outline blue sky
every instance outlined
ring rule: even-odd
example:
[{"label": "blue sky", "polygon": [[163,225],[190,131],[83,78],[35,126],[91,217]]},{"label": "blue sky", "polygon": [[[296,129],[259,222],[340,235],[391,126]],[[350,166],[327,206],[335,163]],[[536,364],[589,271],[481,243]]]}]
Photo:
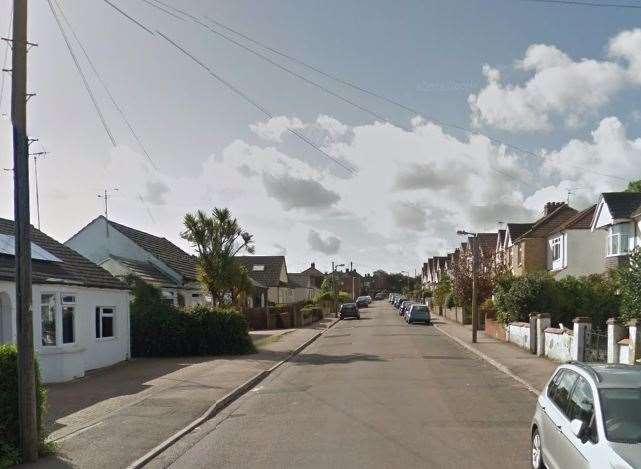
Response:
[{"label": "blue sky", "polygon": [[[179,21],[137,0],[113,1],[148,26],[168,34],[280,118],[270,121],[159,38],[145,33],[100,0],[58,0],[153,159],[157,168],[150,166],[84,61],[82,62],[119,146],[113,148],[101,127],[45,2],[30,2],[30,39],[41,45],[30,53],[29,88],[39,94],[29,105],[29,130],[51,154],[39,164],[43,230],[63,241],[102,211],[102,201],[95,196],[106,187],[120,187],[110,210],[115,220],[164,236],[186,246],[178,236],[185,211],[224,205],[230,207],[247,229],[256,235],[258,254],[286,253],[291,271],[315,261],[324,269],[333,261],[353,261],[359,269],[413,270],[426,259],[456,245],[455,228],[493,229],[497,222],[534,218],[545,200],[565,198],[568,188],[578,188],[577,207],[589,205],[599,191],[621,189],[627,180],[641,177],[634,160],[641,156],[641,68],[635,68],[641,10],[554,5],[515,0],[389,1],[166,1],[199,16],[206,15],[324,70],[418,109],[424,119],[338,84],[271,54],[273,59],[386,117],[392,124],[382,123],[213,35],[189,20]],[[289,125],[358,169],[349,176],[313,149],[282,131]],[[0,174],[0,216],[12,217],[11,174]],[[9,122],[0,120],[0,167],[11,167]],[[514,152],[487,141],[487,135],[529,149],[538,156]],[[475,136],[434,124],[434,119],[476,129]],[[0,29],[6,34],[10,0],[0,1]],[[1,112],[8,112],[7,80]]]}]

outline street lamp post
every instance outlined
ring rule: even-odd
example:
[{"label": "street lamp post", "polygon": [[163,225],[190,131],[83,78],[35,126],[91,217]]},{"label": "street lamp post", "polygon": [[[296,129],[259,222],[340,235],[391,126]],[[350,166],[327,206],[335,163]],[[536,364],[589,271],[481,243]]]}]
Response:
[{"label": "street lamp post", "polygon": [[345,264],[336,264],[332,261],[332,281],[333,299],[334,309],[337,314],[337,293],[335,275],[336,269],[345,266]]},{"label": "street lamp post", "polygon": [[479,323],[478,312],[478,234],[475,233],[462,230],[458,230],[456,234],[461,235],[468,236],[471,238],[472,256],[472,342],[477,343],[477,335]]}]

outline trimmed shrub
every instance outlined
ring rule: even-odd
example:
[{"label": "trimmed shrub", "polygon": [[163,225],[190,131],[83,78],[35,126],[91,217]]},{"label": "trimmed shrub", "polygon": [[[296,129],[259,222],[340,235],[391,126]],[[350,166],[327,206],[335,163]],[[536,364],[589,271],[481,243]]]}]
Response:
[{"label": "trimmed shrub", "polygon": [[558,308],[556,282],[548,272],[533,272],[520,277],[507,276],[498,280],[494,295],[494,302],[497,312],[497,320],[504,324],[515,321],[527,321],[530,313],[535,312],[545,312],[555,316]]},{"label": "trimmed shrub", "polygon": [[134,299],[131,304],[131,339],[132,357],[167,356],[210,355],[253,353],[255,349],[248,334],[247,318],[233,310],[202,305],[198,305],[187,309],[179,309],[170,304],[162,301],[160,290],[141,281],[136,281],[134,288]]},{"label": "trimmed shrub", "polygon": [[349,293],[342,291],[338,293],[337,299],[339,303],[348,303],[353,301],[351,296]]},{"label": "trimmed shrub", "polygon": [[629,266],[620,268],[616,276],[620,285],[621,297],[621,310],[619,318],[621,322],[625,324],[628,321],[641,318],[641,249],[637,248],[630,254],[630,259]]},{"label": "trimmed shrub", "polygon": [[[18,436],[19,432],[18,415],[18,383],[17,360],[17,351],[15,345],[0,345],[0,464],[0,468],[8,467],[20,463],[20,456]],[[40,379],[39,369],[36,362],[36,387],[37,421],[41,454],[46,452],[42,422],[45,411],[46,399],[46,390]]]}]

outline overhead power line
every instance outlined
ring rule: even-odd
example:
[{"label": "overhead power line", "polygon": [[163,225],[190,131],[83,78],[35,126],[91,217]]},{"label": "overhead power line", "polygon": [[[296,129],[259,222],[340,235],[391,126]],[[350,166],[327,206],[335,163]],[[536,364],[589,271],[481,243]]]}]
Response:
[{"label": "overhead power line", "polygon": [[103,127],[109,138],[113,146],[117,146],[116,141],[109,127],[98,103],[84,73],[77,57],[73,50],[72,46],[55,9],[51,0],[47,0],[48,4],[68,50],[71,56],[85,88],[93,104],[95,110],[101,122]]},{"label": "overhead power line", "polygon": [[126,18],[150,34],[154,36],[154,32],[146,26],[136,19],[120,8],[109,0],[103,0],[106,4],[110,6]]},{"label": "overhead power line", "polygon": [[[2,70],[0,70],[1,77],[0,78],[0,113],[1,111],[4,94],[5,82],[7,72],[3,72],[5,71],[8,58],[8,53],[10,46],[9,41],[6,41],[3,61]],[[13,9],[11,7],[9,17],[9,23],[7,35],[7,38],[11,37],[13,16]]]},{"label": "overhead power line", "polygon": [[[155,31],[162,37],[182,53],[206,71],[211,76],[231,90],[253,106],[269,118],[273,118],[274,115],[252,98],[237,87],[219,75],[188,51],[166,35],[160,31]],[[347,171],[353,173],[354,169],[325,151],[301,133],[293,129],[288,127],[287,130],[298,138],[306,143],[325,157],[329,159]]]},{"label": "overhead power line", "polygon": [[604,8],[627,9],[641,9],[641,5],[623,4],[617,3],[619,4],[596,2],[573,1],[571,0],[522,0],[534,3],[538,3],[551,4],[572,6],[595,7]]},{"label": "overhead power line", "polygon": [[58,0],[53,0],[55,3],[63,20],[71,32],[82,51],[84,56],[106,93],[112,103],[120,115],[134,138],[150,163],[154,169],[157,169],[153,160],[146,148],[141,139],[123,110],[114,97],[105,81],[95,66],[86,49],[70,22],[67,18]]}]

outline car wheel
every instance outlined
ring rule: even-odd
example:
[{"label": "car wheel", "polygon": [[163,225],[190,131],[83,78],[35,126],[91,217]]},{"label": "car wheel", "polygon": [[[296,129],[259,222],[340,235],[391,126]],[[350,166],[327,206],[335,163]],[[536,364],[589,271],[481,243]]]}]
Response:
[{"label": "car wheel", "polygon": [[542,444],[541,437],[537,428],[532,432],[532,443],[531,447],[532,451],[532,465],[533,469],[542,469],[545,467],[543,463],[542,450]]}]

